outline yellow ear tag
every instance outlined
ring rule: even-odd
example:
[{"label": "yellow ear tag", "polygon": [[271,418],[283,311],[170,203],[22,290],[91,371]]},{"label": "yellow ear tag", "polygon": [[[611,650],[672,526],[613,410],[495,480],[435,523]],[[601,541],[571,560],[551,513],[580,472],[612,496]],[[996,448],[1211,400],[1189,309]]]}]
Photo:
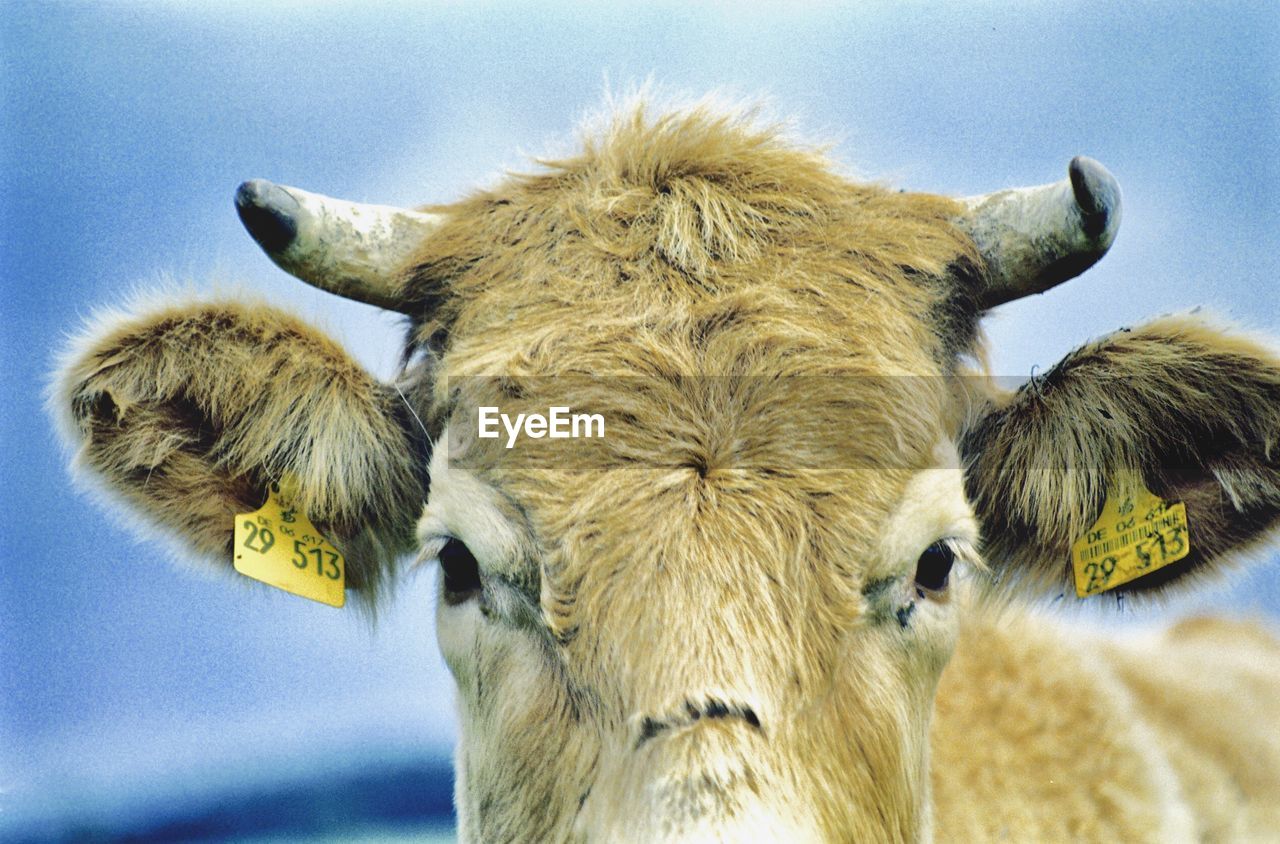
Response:
[{"label": "yellow ear tag", "polygon": [[294,507],[298,486],[295,478],[286,475],[278,484],[271,484],[266,502],[256,512],[235,515],[233,564],[238,572],[293,594],[336,607],[343,607],[345,602],[345,560],[332,544],[322,536],[305,514]]},{"label": "yellow ear tag", "polygon": [[1136,480],[1122,493],[1118,484],[1109,492],[1100,516],[1090,529],[1072,545],[1072,554],[1076,592],[1082,598],[1110,590],[1185,558],[1191,550],[1185,503],[1167,502],[1150,492],[1140,480]]}]

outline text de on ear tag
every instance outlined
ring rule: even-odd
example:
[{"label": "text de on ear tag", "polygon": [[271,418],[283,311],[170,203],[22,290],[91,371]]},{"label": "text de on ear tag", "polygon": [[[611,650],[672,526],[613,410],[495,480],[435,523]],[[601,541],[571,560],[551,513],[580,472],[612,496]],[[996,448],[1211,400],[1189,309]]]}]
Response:
[{"label": "text de on ear tag", "polygon": [[1123,492],[1117,483],[1109,493],[1100,516],[1090,529],[1073,544],[1072,555],[1075,585],[1078,596],[1082,598],[1110,590],[1185,558],[1191,549],[1185,503],[1167,502],[1150,492],[1140,480],[1135,480]]},{"label": "text de on ear tag", "polygon": [[242,574],[296,595],[337,607],[345,605],[345,560],[333,545],[321,535],[304,512],[295,507],[298,485],[295,478],[287,476],[278,483],[270,486],[266,502],[255,512],[235,515],[233,560],[235,569]]}]

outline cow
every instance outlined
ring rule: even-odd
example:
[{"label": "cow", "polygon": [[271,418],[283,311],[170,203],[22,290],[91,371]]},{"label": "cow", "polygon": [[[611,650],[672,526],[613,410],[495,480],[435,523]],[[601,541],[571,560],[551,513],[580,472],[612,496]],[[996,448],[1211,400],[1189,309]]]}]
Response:
[{"label": "cow", "polygon": [[[80,472],[141,524],[227,571],[241,549],[235,523],[289,484],[289,501],[340,554],[344,589],[367,608],[394,586],[397,566],[438,563],[437,641],[456,681],[462,737],[456,753],[458,834],[463,841],[1236,841],[1277,834],[1280,813],[1280,645],[1260,621],[1193,618],[1144,634],[1054,620],[1054,603],[1128,598],[1131,605],[1190,589],[1265,544],[1280,519],[1280,358],[1272,346],[1198,313],[1170,315],[1093,340],[1013,389],[988,376],[981,320],[991,309],[1078,276],[1107,252],[1120,225],[1120,188],[1102,164],[1079,156],[1062,181],[956,200],[853,181],[822,151],[749,114],[699,105],[659,113],[641,103],[586,133],[580,150],[446,205],[407,209],[352,203],[256,179],[240,186],[235,203],[247,230],[280,268],[329,292],[405,315],[404,361],[391,383],[375,380],[323,333],[285,312],[246,298],[169,298],[95,320],[68,348],[50,394]],[[556,439],[527,421],[558,407],[600,416],[601,437]],[[484,431],[490,410],[524,422],[512,438]]]}]

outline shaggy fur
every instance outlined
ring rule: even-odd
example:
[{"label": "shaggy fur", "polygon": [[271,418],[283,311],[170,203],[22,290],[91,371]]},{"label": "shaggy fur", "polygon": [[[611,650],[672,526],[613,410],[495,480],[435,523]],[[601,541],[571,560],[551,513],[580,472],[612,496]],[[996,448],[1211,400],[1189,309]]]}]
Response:
[{"label": "shaggy fur", "polygon": [[1126,585],[1119,591],[1132,593],[1165,587],[1187,573],[1200,574],[1211,569],[1215,561],[1256,541],[1280,518],[1280,356],[1258,341],[1226,334],[1201,317],[1172,316],[1116,333],[1074,351],[1045,375],[979,409],[976,422],[966,433],[961,448],[974,459],[967,485],[977,508],[986,514],[987,558],[1001,576],[1026,581],[1029,588],[1058,595],[1069,580],[1070,545],[1094,522],[1112,483],[1135,477],[1165,500],[1185,502],[1193,539],[1191,553],[1180,562]]},{"label": "shaggy fur", "polygon": [[192,550],[226,568],[232,565],[232,515],[257,509],[265,501],[267,485],[290,472],[299,479],[299,504],[346,552],[348,585],[373,592],[412,540],[412,525],[425,494],[424,449],[407,423],[405,408],[392,389],[375,383],[337,344],[296,318],[257,302],[165,302],[137,317],[109,314],[74,342],[49,398],[68,436],[79,445],[75,464],[117,495],[150,525],[181,537]]},{"label": "shaggy fur", "polygon": [[[1087,346],[1017,394],[971,397],[965,359],[977,359],[982,258],[954,222],[961,208],[950,200],[851,183],[818,152],[788,143],[777,130],[697,108],[651,120],[641,108],[621,115],[579,153],[435,211],[443,222],[393,282],[412,318],[401,387],[436,441],[426,493],[427,439],[416,437],[401,405],[319,334],[272,310],[236,304],[178,304],[95,330],[63,370],[54,400],[71,417],[81,465],[144,517],[227,564],[232,513],[257,505],[267,482],[287,470],[302,476],[308,510],[359,563],[358,589],[392,564],[416,518],[424,558],[453,538],[469,545],[480,567],[483,589],[438,607],[440,645],[458,684],[463,738],[458,753],[458,816],[463,840],[1189,840],[1259,833],[1280,797],[1280,748],[1265,746],[1265,761],[1243,764],[1242,747],[1257,730],[1235,713],[1241,699],[1276,717],[1278,647],[1264,632],[1203,624],[1141,648],[1070,634],[1016,609],[978,611],[965,588],[917,589],[915,561],[939,541],[1004,598],[1065,587],[1067,546],[1097,515],[1105,485],[1122,469],[1138,469],[1157,493],[1186,499],[1197,553],[1165,578],[1207,569],[1276,526],[1280,364],[1264,349],[1190,318],[1167,319]],[[526,440],[512,450],[473,435],[480,404],[512,414],[562,405],[606,416],[603,441]],[[1211,687],[1198,669],[1216,650],[1247,648]],[[977,553],[977,521],[983,522],[992,578]]]},{"label": "shaggy fur", "polygon": [[1201,619],[1187,620],[1164,632],[1108,638],[1100,631],[1067,628],[1042,615],[1008,613],[999,619],[983,616],[969,619],[939,688],[932,731],[934,804],[939,841],[1241,842],[1270,840],[1280,825],[1280,740],[1268,726],[1280,713],[1280,650],[1271,632],[1254,623]]}]

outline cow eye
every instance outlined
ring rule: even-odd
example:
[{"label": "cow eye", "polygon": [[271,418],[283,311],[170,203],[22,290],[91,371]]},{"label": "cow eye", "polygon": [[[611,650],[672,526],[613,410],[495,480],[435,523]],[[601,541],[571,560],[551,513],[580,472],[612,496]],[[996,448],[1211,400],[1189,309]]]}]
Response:
[{"label": "cow eye", "polygon": [[955,553],[949,542],[941,541],[933,544],[922,553],[917,563],[915,582],[919,596],[924,598],[925,592],[939,592],[946,589],[950,572],[955,560]]},{"label": "cow eye", "polygon": [[457,605],[481,593],[482,586],[478,562],[467,546],[461,541],[455,538],[449,538],[439,553],[438,560],[444,575],[443,598],[450,605]]}]

